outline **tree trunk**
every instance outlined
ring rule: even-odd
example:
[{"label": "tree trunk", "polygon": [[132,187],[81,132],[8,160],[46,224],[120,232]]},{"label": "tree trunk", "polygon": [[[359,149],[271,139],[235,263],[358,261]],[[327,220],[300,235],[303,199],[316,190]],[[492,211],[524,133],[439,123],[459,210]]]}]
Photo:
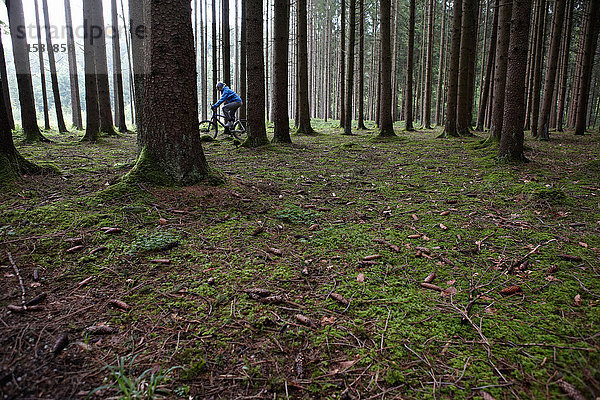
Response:
[{"label": "tree trunk", "polygon": [[497,39],[495,59],[494,82],[494,92],[491,116],[490,129],[490,140],[499,142],[503,126],[505,96],[505,92],[507,76],[508,54],[510,35],[512,7],[512,0],[500,0],[500,6],[499,10]]},{"label": "tree trunk", "polygon": [[131,47],[129,42],[130,36],[127,34],[128,30],[127,22],[125,18],[124,6],[123,1],[125,0],[120,0],[121,10],[121,18],[124,26],[126,47],[128,65],[129,69],[128,73],[129,81],[129,90],[130,112],[132,121],[132,125],[136,123],[135,119],[134,104],[135,103],[134,96],[134,90],[133,65],[131,57]]},{"label": "tree trunk", "polygon": [[310,135],[315,133],[311,125],[309,104],[308,81],[308,65],[307,42],[307,7],[306,0],[297,0],[297,38],[298,54],[297,58],[298,78],[298,98],[299,104],[298,133]]},{"label": "tree trunk", "polygon": [[204,0],[200,0],[199,4],[200,46],[200,79],[201,83],[200,87],[201,93],[200,97],[201,99],[200,105],[201,113],[201,120],[207,120],[207,110],[208,106],[207,97],[207,56],[206,52],[207,44],[205,38],[205,31],[203,13],[207,11],[203,6]]},{"label": "tree trunk", "polygon": [[59,132],[63,133],[68,131],[66,127],[62,110],[62,102],[60,96],[58,80],[53,46],[51,38],[51,30],[49,18],[47,0],[42,0],[42,4],[46,37],[46,41],[48,52],[48,56],[51,78],[51,82],[56,113]]},{"label": "tree trunk", "polygon": [[67,47],[69,70],[71,97],[71,103],[73,124],[77,130],[82,130],[83,126],[79,89],[79,85],[77,69],[77,63],[72,21],[70,0],[64,0],[65,14],[67,41]]},{"label": "tree trunk", "polygon": [[107,59],[103,9],[103,5],[101,0],[93,1],[93,25],[97,28],[98,36],[93,38],[94,52],[98,93],[98,97],[100,117],[100,131],[107,134],[112,135],[116,134],[113,124],[112,110],[110,96],[110,91],[108,74]]},{"label": "tree trunk", "polygon": [[352,117],[353,103],[352,98],[354,86],[354,49],[356,25],[356,0],[350,0],[349,7],[349,27],[347,51],[347,55],[348,59],[347,66],[346,83],[345,114],[344,135],[352,135]]},{"label": "tree trunk", "polygon": [[24,18],[22,0],[11,0],[7,2],[7,6],[15,67],[16,72],[21,112],[21,123],[26,142],[49,141],[41,133],[37,124],[37,119],[31,74],[29,54],[29,49],[26,36],[21,33],[22,27],[26,26]]},{"label": "tree trunk", "polygon": [[247,116],[249,131],[249,137],[243,145],[247,147],[256,147],[268,144],[268,139],[266,134],[265,119],[265,81],[263,35],[263,4],[262,0],[245,0],[246,6],[247,25],[253,28],[246,31],[247,68]]},{"label": "tree trunk", "polygon": [[44,129],[49,130],[51,129],[50,125],[48,100],[46,82],[46,78],[44,58],[44,53],[45,47],[43,43],[42,43],[41,26],[39,15],[39,7],[38,0],[34,0],[35,15],[37,36],[37,43],[38,47],[37,49],[39,64],[41,84],[41,87],[43,102],[42,101],[44,120]]},{"label": "tree trunk", "polygon": [[531,0],[514,0],[512,8],[512,19],[510,31],[510,43],[508,59],[505,100],[504,118],[498,156],[502,160],[521,162],[526,160],[523,152],[524,138],[523,130],[525,119],[526,106],[525,101],[525,81],[531,9]]},{"label": "tree trunk", "polygon": [[358,96],[357,125],[357,129],[362,130],[367,129],[364,123],[364,112],[365,114],[364,105],[364,60],[365,56],[364,47],[364,21],[365,17],[364,8],[364,0],[359,0],[359,49],[358,60],[359,64],[358,73]]},{"label": "tree trunk", "polygon": [[292,143],[289,131],[288,94],[288,55],[289,33],[289,15],[290,13],[288,0],[275,0],[274,5],[274,42],[273,99],[273,111],[274,133],[273,142],[286,143]]},{"label": "tree trunk", "polygon": [[144,53],[146,38],[144,16],[144,7],[143,0],[129,0],[129,14],[130,22],[129,26],[130,32],[132,52],[132,58],[134,73],[135,114],[138,142],[138,152],[141,151],[140,143],[140,139],[143,135],[143,120],[145,73],[145,58]]},{"label": "tree trunk", "polygon": [[461,44],[460,49],[459,72],[457,102],[457,130],[459,135],[466,136],[471,135],[470,128],[471,130],[472,115],[470,107],[473,95],[471,88],[470,82],[474,76],[474,68],[472,68],[472,60],[475,58],[474,49],[477,42],[472,39],[476,37],[476,0],[463,0],[463,13],[461,23]]},{"label": "tree trunk", "polygon": [[444,52],[446,44],[446,18],[446,0],[443,0],[442,25],[439,50],[438,83],[437,81],[436,100],[436,115],[435,117],[436,125],[441,125],[441,115],[443,104],[443,91],[442,93],[443,88],[444,56],[445,52]]},{"label": "tree trunk", "polygon": [[432,86],[433,53],[434,39],[434,24],[435,20],[434,16],[435,10],[435,0],[429,0],[428,15],[428,22],[427,45],[425,75],[424,120],[424,125],[425,129],[431,129],[431,108]]},{"label": "tree trunk", "polygon": [[[84,37],[84,66],[86,118],[86,130],[82,141],[94,142],[98,140],[100,128],[99,103],[95,60],[96,61],[95,53],[96,47],[92,42],[96,39],[91,34]],[[83,18],[84,26],[89,27],[94,26],[94,7],[93,2],[98,0],[83,0]]]},{"label": "tree trunk", "polygon": [[15,148],[10,127],[9,115],[7,110],[11,107],[4,102],[7,97],[4,85],[0,85],[0,189],[11,184],[15,180],[22,174],[28,173],[29,174],[38,172],[40,168],[23,158]]},{"label": "tree trunk", "polygon": [[6,116],[8,123],[9,129],[12,130],[15,128],[11,102],[10,97],[8,82],[8,77],[5,58],[4,48],[2,40],[2,34],[0,29],[0,78],[2,87],[2,91],[4,99],[4,103],[6,107]]},{"label": "tree trunk", "polygon": [[221,31],[222,39],[222,52],[223,74],[223,82],[228,85],[232,85],[231,78],[231,67],[230,44],[230,37],[229,14],[229,0],[221,0],[222,4],[222,33]]},{"label": "tree trunk", "polygon": [[545,23],[547,11],[547,7],[546,0],[542,0],[538,12],[538,19],[537,34],[535,50],[535,60],[533,74],[533,88],[531,94],[531,112],[530,127],[532,136],[537,137],[538,135],[538,123],[540,100],[541,81],[543,60],[544,60],[545,28]]},{"label": "tree trunk", "polygon": [[485,72],[485,79],[483,89],[479,105],[476,131],[483,131],[487,105],[491,90],[491,81],[495,58],[497,39],[498,17],[500,0],[495,0],[494,15],[492,25],[488,55]]},{"label": "tree trunk", "polygon": [[569,66],[569,62],[573,16],[573,4],[574,0],[569,0],[567,7],[567,17],[565,22],[566,26],[566,32],[563,39],[563,46],[561,56],[561,73],[558,98],[557,113],[557,121],[556,125],[557,131],[562,132],[563,130],[564,111],[566,102],[567,85]]},{"label": "tree trunk", "polygon": [[216,0],[212,0],[212,5],[211,9],[212,17],[212,94],[213,92],[212,100],[212,104],[216,103],[218,99],[218,95],[216,85],[218,82],[218,72],[217,35],[217,31]]},{"label": "tree trunk", "polygon": [[391,110],[392,103],[391,94],[391,51],[390,47],[391,43],[390,32],[390,9],[391,7],[390,0],[380,0],[380,28],[381,32],[380,47],[380,66],[381,70],[380,87],[381,93],[380,98],[379,137],[388,137],[395,136],[393,125]]},{"label": "tree trunk", "polygon": [[447,105],[446,109],[445,128],[444,133],[440,136],[445,137],[458,137],[459,133],[457,129],[457,116],[458,84],[460,56],[462,12],[462,0],[454,0],[453,9],[453,20],[450,55],[450,62],[448,74]]},{"label": "tree trunk", "polygon": [[413,122],[413,69],[414,63],[413,59],[414,55],[415,20],[416,0],[410,0],[409,7],[409,19],[408,42],[407,58],[406,81],[406,86],[403,100],[405,112],[405,127],[406,131],[414,131]]},{"label": "tree trunk", "polygon": [[340,45],[339,49],[340,53],[339,64],[339,90],[338,97],[340,105],[339,109],[339,113],[340,127],[345,128],[345,79],[346,69],[345,64],[346,56],[345,52],[346,50],[345,41],[346,31],[345,33],[346,25],[346,9],[345,0],[341,0],[340,11],[341,9],[341,15],[340,19],[341,23],[340,30]]},{"label": "tree trunk", "polygon": [[113,27],[112,45],[113,55],[113,86],[115,101],[116,126],[120,132],[127,132],[125,117],[125,112],[123,86],[121,59],[120,40],[117,7],[116,0],[111,0],[111,20]]},{"label": "tree trunk", "polygon": [[146,51],[148,66],[148,75],[145,82],[144,113],[144,134],[141,151],[135,166],[128,175],[130,179],[145,181],[157,184],[173,184],[192,185],[207,177],[208,169],[198,132],[198,113],[197,86],[189,84],[196,81],[196,65],[195,61],[193,31],[190,17],[191,9],[189,0],[144,0],[147,24],[153,29],[148,39]]},{"label": "tree trunk", "polygon": [[550,49],[549,54],[544,87],[544,91],[541,110],[538,122],[539,132],[538,136],[542,139],[549,140],[549,120],[552,102],[555,101],[554,92],[555,81],[559,56],[560,43],[562,36],[562,29],[565,10],[566,0],[555,0],[552,21]]},{"label": "tree trunk", "polygon": [[247,94],[247,49],[246,45],[247,41],[247,29],[246,6],[246,1],[242,0],[241,20],[240,33],[241,37],[240,48],[240,95],[242,99],[243,104],[240,110],[240,118],[245,118],[247,113],[246,114]]},{"label": "tree trunk", "polygon": [[594,57],[594,53],[598,36],[598,28],[597,23],[599,16],[600,5],[597,0],[586,0],[590,2],[589,11],[585,18],[585,26],[583,31],[584,37],[584,42],[582,55],[581,72],[579,80],[579,88],[580,88],[576,102],[575,127],[575,135],[584,135],[587,125],[587,111],[589,98],[592,68]]}]

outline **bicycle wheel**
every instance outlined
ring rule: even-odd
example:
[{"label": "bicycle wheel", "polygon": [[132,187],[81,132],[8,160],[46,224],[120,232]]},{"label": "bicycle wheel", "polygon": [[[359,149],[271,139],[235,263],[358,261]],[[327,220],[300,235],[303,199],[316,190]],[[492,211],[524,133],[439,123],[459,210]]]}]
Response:
[{"label": "bicycle wheel", "polygon": [[245,120],[237,120],[235,123],[231,132],[234,137],[243,143],[247,138],[248,136],[247,125],[247,121]]},{"label": "bicycle wheel", "polygon": [[207,135],[216,138],[218,134],[218,131],[217,126],[214,121],[210,120],[205,120],[199,123],[199,131],[201,135]]}]

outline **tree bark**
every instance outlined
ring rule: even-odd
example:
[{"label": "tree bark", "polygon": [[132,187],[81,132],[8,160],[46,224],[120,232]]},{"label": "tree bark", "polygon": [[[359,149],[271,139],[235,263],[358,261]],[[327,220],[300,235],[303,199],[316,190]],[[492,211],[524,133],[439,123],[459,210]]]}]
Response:
[{"label": "tree bark", "polygon": [[582,55],[581,72],[579,80],[579,88],[580,88],[576,102],[575,127],[575,135],[584,135],[587,126],[588,104],[589,98],[592,68],[598,35],[599,29],[597,25],[599,16],[600,4],[595,0],[586,0],[592,3],[589,5],[589,12],[586,16],[586,21],[584,31],[584,42]]},{"label": "tree bark", "polygon": [[192,185],[206,178],[208,174],[208,167],[204,156],[198,131],[198,113],[197,86],[189,84],[196,81],[196,66],[194,52],[193,28],[191,22],[191,8],[189,0],[144,0],[146,20],[152,31],[148,39],[146,51],[148,66],[148,75],[145,82],[144,111],[144,134],[141,151],[135,166],[129,174],[129,178],[159,184],[171,184]]},{"label": "tree bark", "polygon": [[537,137],[538,135],[538,121],[540,101],[541,80],[544,55],[545,19],[546,21],[547,7],[546,0],[541,0],[540,7],[538,11],[538,21],[535,51],[535,60],[533,74],[533,86],[531,94],[531,112],[530,127],[532,136]]},{"label": "tree bark", "polygon": [[77,63],[72,21],[70,0],[64,0],[67,41],[67,50],[69,69],[72,116],[73,124],[77,130],[83,130],[83,122],[81,112],[81,106],[79,90],[79,84],[77,68]]},{"label": "tree bark", "polygon": [[339,113],[340,127],[345,127],[345,79],[346,69],[345,65],[346,55],[345,53],[346,49],[345,41],[346,33],[345,31],[346,27],[346,7],[345,0],[341,0],[340,8],[341,12],[340,21],[341,21],[340,32],[340,45],[339,49],[340,53],[339,64],[339,90],[338,97],[340,106],[339,109]]},{"label": "tree bark", "polygon": [[221,31],[222,39],[222,52],[223,74],[223,81],[228,85],[232,85],[231,78],[231,67],[230,44],[230,37],[229,14],[229,0],[221,0],[222,6],[222,33]]},{"label": "tree bark", "polygon": [[113,28],[112,44],[113,56],[113,85],[115,108],[115,121],[119,132],[127,132],[127,128],[125,118],[125,112],[121,60],[120,39],[119,30],[117,6],[116,0],[111,0],[111,20]]},{"label": "tree bark", "polygon": [[557,131],[562,132],[563,130],[564,112],[566,101],[567,85],[569,66],[569,61],[571,42],[571,37],[573,17],[573,0],[569,0],[567,7],[567,17],[565,22],[566,28],[566,32],[563,38],[563,47],[561,53],[561,73],[557,109]]},{"label": "tree bark", "polygon": [[541,110],[538,122],[539,132],[538,136],[542,139],[549,140],[549,119],[553,101],[555,101],[554,92],[556,75],[559,56],[560,43],[562,36],[562,30],[565,8],[567,0],[555,0],[554,5],[552,21],[550,49],[544,87],[544,91]]},{"label": "tree bark", "polygon": [[362,130],[367,129],[364,123],[364,112],[365,114],[364,105],[364,60],[365,56],[364,47],[364,21],[365,17],[364,8],[364,0],[359,0],[359,49],[358,60],[359,64],[358,73],[358,94],[357,125],[357,129]]},{"label": "tree bark", "polygon": [[263,4],[262,0],[245,0],[246,4],[246,13],[247,23],[252,29],[247,30],[246,34],[247,66],[247,117],[249,130],[249,134],[248,138],[243,145],[247,147],[258,147],[269,143],[266,133],[265,120],[265,81],[263,35]]},{"label": "tree bark", "polygon": [[479,105],[476,131],[484,131],[484,126],[487,106],[490,95],[492,73],[494,65],[496,51],[498,20],[498,16],[500,0],[495,0],[494,15],[492,25],[492,31],[491,31],[489,48],[487,62],[486,60],[485,79],[483,89]]},{"label": "tree bark", "polygon": [[43,102],[42,101],[44,120],[44,130],[51,130],[49,115],[49,109],[47,92],[46,81],[46,76],[44,58],[44,45],[42,42],[41,25],[39,15],[39,7],[38,0],[34,0],[35,16],[36,23],[37,41],[38,48],[37,51],[38,55],[42,94]]},{"label": "tree bark", "polygon": [[424,119],[424,125],[425,129],[431,129],[431,108],[432,86],[433,53],[434,39],[434,24],[435,20],[434,16],[435,12],[435,0],[429,0],[428,15],[427,51],[426,56],[425,76]]},{"label": "tree bark", "polygon": [[240,34],[241,38],[240,47],[240,90],[239,94],[242,99],[243,104],[240,108],[240,118],[246,118],[247,90],[247,49],[246,45],[247,41],[247,29],[246,6],[246,0],[241,0],[242,9],[241,12],[241,19]]},{"label": "tree bark", "polygon": [[446,42],[446,19],[446,0],[443,0],[442,25],[441,35],[440,40],[439,55],[438,78],[436,94],[436,125],[441,125],[441,116],[443,104],[443,88],[444,58]]},{"label": "tree bark", "polygon": [[512,0],[500,0],[500,4],[498,22],[498,29],[495,59],[494,82],[494,92],[491,116],[490,131],[490,140],[498,142],[500,139],[503,126],[506,81],[507,77],[508,53],[510,39],[511,17],[513,4]]},{"label": "tree bark", "polygon": [[380,87],[381,93],[380,98],[379,137],[388,137],[395,136],[393,125],[391,109],[392,103],[391,94],[391,51],[390,47],[391,43],[390,32],[390,9],[391,7],[390,0],[380,0],[380,28],[381,32],[380,49],[380,66],[381,70]]},{"label": "tree bark", "polygon": [[[94,37],[90,34],[84,36],[84,66],[86,117],[86,130],[82,141],[94,142],[98,140],[100,129],[98,90],[97,84],[96,67],[95,63],[96,59],[95,54],[96,46],[93,45]],[[94,23],[94,7],[93,2],[98,0],[83,0],[83,19],[84,25],[89,29]]]},{"label": "tree bark", "polygon": [[471,135],[470,129],[471,129],[472,116],[471,109],[473,94],[471,88],[471,81],[474,77],[474,69],[472,63],[475,56],[475,50],[476,42],[472,39],[476,37],[476,8],[476,0],[463,0],[463,13],[461,23],[461,38],[459,68],[458,90],[457,97],[457,130],[460,136],[466,136]]},{"label": "tree bark", "polygon": [[19,100],[21,111],[21,123],[26,142],[49,141],[41,133],[37,124],[37,119],[31,74],[29,52],[26,35],[20,31],[20,27],[26,27],[24,17],[22,0],[8,0],[7,6],[12,44],[19,96]]},{"label": "tree bark", "polygon": [[355,41],[356,19],[356,0],[350,0],[349,7],[349,29],[348,40],[347,55],[348,59],[347,66],[346,83],[345,114],[344,135],[352,135],[352,119],[353,103],[352,98],[354,86],[354,47]]},{"label": "tree bark", "polygon": [[290,13],[288,0],[275,0],[274,5],[274,44],[273,97],[273,111],[274,133],[273,142],[286,143],[292,143],[289,131],[288,92],[288,55],[289,33],[289,15]]},{"label": "tree bark", "polygon": [[458,86],[461,37],[462,11],[462,0],[454,0],[453,9],[453,21],[451,41],[450,57],[448,77],[447,102],[445,124],[445,130],[441,137],[458,137],[459,133],[457,129],[457,114]]},{"label": "tree bark", "polygon": [[100,131],[107,134],[112,135],[116,134],[113,124],[112,110],[110,96],[110,91],[108,74],[104,18],[103,11],[103,5],[101,0],[92,1],[93,9],[93,28],[97,30],[98,34],[93,41],[97,83],[100,118]]},{"label": "tree bark", "polygon": [[138,152],[141,151],[140,143],[140,139],[143,135],[143,119],[144,97],[145,61],[144,53],[146,38],[146,32],[144,20],[144,7],[143,0],[129,0],[129,13],[130,23],[129,25],[132,51],[132,58],[134,73],[135,116],[138,141]]},{"label": "tree bark", "polygon": [[2,34],[0,29],[0,79],[1,81],[4,100],[4,103],[6,107],[8,125],[10,130],[12,130],[15,128],[11,102],[10,97],[8,82],[8,77],[5,58],[4,48],[2,40]]},{"label": "tree bark", "polygon": [[406,131],[414,131],[413,120],[413,69],[414,63],[413,59],[414,55],[415,20],[416,0],[410,0],[409,5],[409,18],[407,61],[406,78],[406,86],[403,100],[405,112],[405,127]]},{"label": "tree bark", "polygon": [[308,65],[307,42],[307,7],[306,0],[297,0],[297,39],[298,53],[297,58],[298,80],[298,89],[297,87],[299,106],[299,115],[297,133],[310,135],[315,133],[311,125],[309,104],[308,81]]},{"label": "tree bark", "polygon": [[212,5],[211,9],[212,17],[212,77],[212,94],[213,92],[212,100],[212,104],[216,103],[218,99],[218,95],[216,85],[218,82],[218,58],[217,49],[218,51],[217,42],[217,31],[216,0],[212,0]]},{"label": "tree bark", "polygon": [[51,38],[51,30],[49,18],[47,0],[42,0],[42,4],[46,37],[46,41],[48,52],[48,56],[51,78],[51,82],[56,113],[59,132],[63,133],[68,131],[64,119],[62,108],[62,102],[60,96],[58,80],[53,46]]},{"label": "tree bark", "polygon": [[512,19],[510,31],[510,45],[509,49],[504,112],[504,118],[498,156],[501,160],[521,162],[526,160],[523,152],[524,136],[523,130],[525,119],[526,106],[525,101],[525,81],[531,9],[531,0],[514,0],[512,8]]}]

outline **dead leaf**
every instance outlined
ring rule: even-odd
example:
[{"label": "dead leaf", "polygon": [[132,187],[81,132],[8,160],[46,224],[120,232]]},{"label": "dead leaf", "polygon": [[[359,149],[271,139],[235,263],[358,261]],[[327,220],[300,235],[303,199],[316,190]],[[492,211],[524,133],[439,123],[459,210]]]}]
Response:
[{"label": "dead leaf", "polygon": [[585,248],[588,248],[588,244],[584,242],[579,242],[579,245]]},{"label": "dead leaf", "polygon": [[364,282],[365,278],[364,272],[363,274],[362,272],[358,274],[356,280],[357,278],[357,282],[362,283]]},{"label": "dead leaf", "polygon": [[164,218],[159,218],[159,220],[158,220],[160,225],[165,225],[167,224],[167,220]]},{"label": "dead leaf", "polygon": [[456,280],[450,280],[445,283],[449,286],[450,286],[454,285],[456,282]]},{"label": "dead leaf", "polygon": [[444,294],[449,295],[454,295],[458,293],[458,290],[453,286],[451,286],[449,287],[443,291]]},{"label": "dead leaf", "polygon": [[417,215],[416,214],[412,214],[412,218],[414,221],[418,221],[419,219]]},{"label": "dead leaf", "polygon": [[321,320],[321,324],[324,325],[331,325],[335,323],[336,319],[334,316],[330,317],[324,316]]},{"label": "dead leaf", "polygon": [[575,306],[581,306],[582,304],[581,296],[582,295],[578,294],[574,297],[574,302]]},{"label": "dead leaf", "polygon": [[549,282],[561,282],[560,280],[551,275],[549,275],[545,277],[545,281],[546,280]]},{"label": "dead leaf", "polygon": [[444,211],[440,213],[440,216],[445,216],[449,214],[451,212],[449,211]]},{"label": "dead leaf", "polygon": [[271,253],[278,256],[281,256],[283,253],[280,249],[272,247],[271,247],[267,250]]},{"label": "dead leaf", "polygon": [[440,223],[439,226],[442,230],[446,230],[448,229],[444,224]]},{"label": "dead leaf", "polygon": [[154,259],[149,261],[152,263],[159,264],[164,264],[166,265],[171,263],[171,260],[169,259]]}]

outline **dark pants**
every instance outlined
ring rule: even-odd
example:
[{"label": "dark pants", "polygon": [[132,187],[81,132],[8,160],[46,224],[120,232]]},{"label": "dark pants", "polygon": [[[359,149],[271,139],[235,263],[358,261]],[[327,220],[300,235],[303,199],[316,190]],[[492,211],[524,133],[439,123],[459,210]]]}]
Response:
[{"label": "dark pants", "polygon": [[228,121],[234,122],[235,120],[235,114],[237,110],[242,104],[242,102],[234,102],[224,105],[222,109]]}]

